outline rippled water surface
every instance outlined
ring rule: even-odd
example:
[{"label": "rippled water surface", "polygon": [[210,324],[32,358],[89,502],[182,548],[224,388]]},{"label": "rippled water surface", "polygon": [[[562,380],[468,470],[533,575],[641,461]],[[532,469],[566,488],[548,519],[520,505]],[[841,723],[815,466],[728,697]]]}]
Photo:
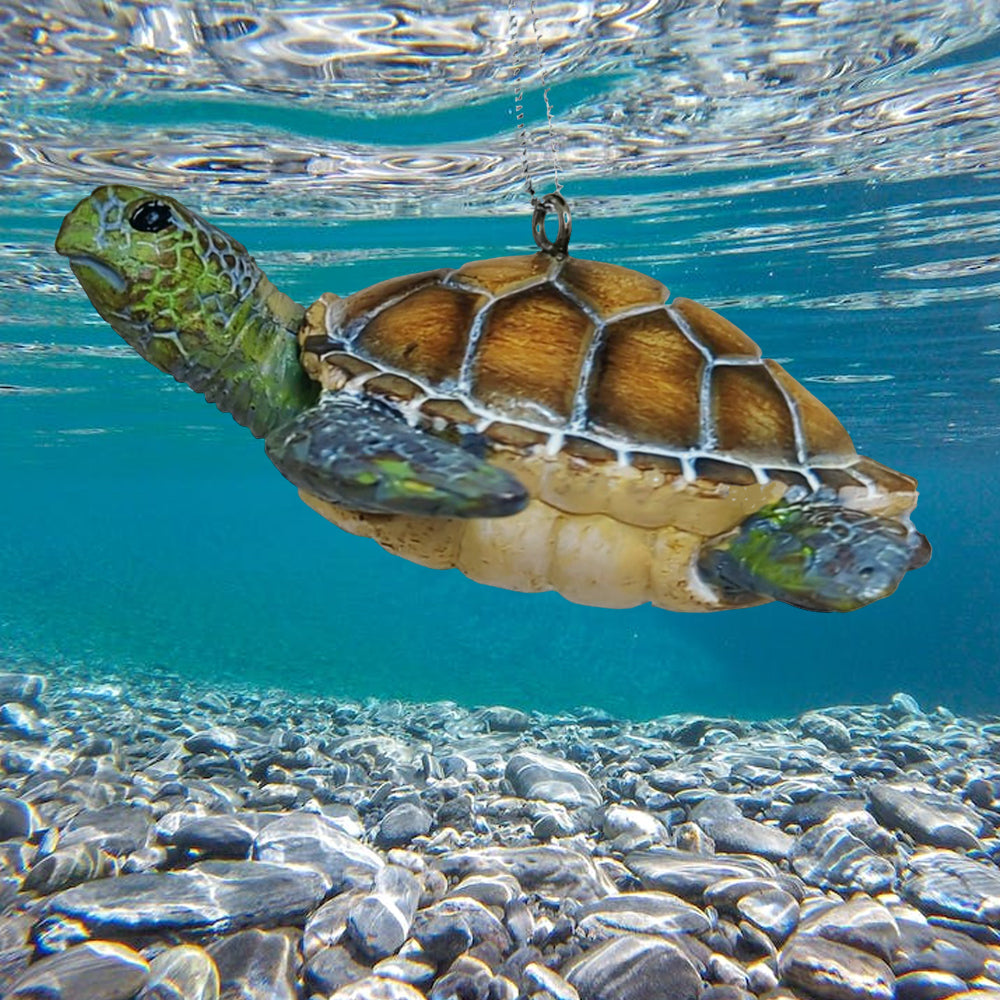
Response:
[{"label": "rippled water surface", "polygon": [[[899,688],[962,708],[1000,707],[996,611],[1000,590],[996,499],[1000,489],[1000,7],[986,2],[789,2],[553,3],[513,4],[9,3],[0,11],[0,637],[12,651],[154,671],[158,666],[331,691],[555,708],[587,702],[642,716],[671,709],[771,714],[823,701],[872,700]],[[707,617],[578,608],[552,595],[512,595],[409,565],[336,531],[302,506],[242,429],[135,357],[94,313],[52,243],[62,216],[96,184],[117,180],[176,194],[243,240],[278,286],[305,304],[324,291],[346,293],[391,275],[530,249],[524,158],[536,188],[551,191],[555,169],[574,210],[574,253],[647,270],[674,290],[722,310],[840,415],[860,451],[919,477],[923,494],[914,520],[935,544],[935,558],[887,601],[848,616],[817,616],[777,606]],[[516,130],[514,89],[522,88],[525,129]]]}]

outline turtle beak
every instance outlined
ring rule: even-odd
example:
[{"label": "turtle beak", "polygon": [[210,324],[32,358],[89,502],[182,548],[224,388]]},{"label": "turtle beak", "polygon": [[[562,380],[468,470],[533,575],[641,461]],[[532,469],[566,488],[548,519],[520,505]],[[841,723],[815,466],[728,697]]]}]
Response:
[{"label": "turtle beak", "polygon": [[99,312],[120,307],[124,302],[127,290],[127,283],[124,277],[105,260],[101,258],[96,236],[100,229],[99,217],[94,207],[92,195],[79,203],[64,219],[55,242],[55,248],[58,253],[68,258],[73,272]]},{"label": "turtle beak", "polygon": [[115,269],[91,255],[83,254],[67,254],[71,268],[79,281],[88,290],[91,284],[99,284],[105,286],[109,292],[120,295],[126,291],[126,282]]}]

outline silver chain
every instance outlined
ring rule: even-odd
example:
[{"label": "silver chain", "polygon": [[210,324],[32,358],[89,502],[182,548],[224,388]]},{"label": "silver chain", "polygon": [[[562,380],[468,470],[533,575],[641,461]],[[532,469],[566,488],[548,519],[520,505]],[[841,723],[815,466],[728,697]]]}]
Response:
[{"label": "silver chain", "polygon": [[[517,0],[508,0],[509,33],[514,62],[514,100],[516,128],[520,139],[521,159],[525,186],[534,204],[536,200],[536,193],[530,176],[528,149],[528,138],[524,120],[523,83],[524,60],[520,56],[522,43],[519,37],[519,26],[517,12]],[[542,84],[555,189],[556,195],[561,192],[562,186],[559,179],[556,140],[552,109],[549,97],[549,88],[535,6],[535,0],[529,0],[529,14],[534,40],[534,48],[539,76]]]}]

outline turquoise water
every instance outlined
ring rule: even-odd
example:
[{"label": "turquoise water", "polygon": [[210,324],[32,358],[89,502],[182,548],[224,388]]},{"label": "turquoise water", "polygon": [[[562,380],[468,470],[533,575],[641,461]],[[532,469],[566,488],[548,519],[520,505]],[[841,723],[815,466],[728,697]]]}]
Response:
[{"label": "turquoise water", "polygon": [[[433,90],[421,98],[422,76],[357,62],[356,110],[330,85],[292,87],[291,69],[256,53],[255,72],[240,78],[231,50],[217,79],[146,25],[130,25],[134,59],[73,84],[61,82],[81,50],[64,44],[48,65],[34,48],[22,56],[26,73],[10,77],[0,139],[0,471],[0,642],[8,655],[87,663],[155,678],[159,671],[356,696],[505,704],[554,711],[585,704],[640,718],[673,711],[766,716],[823,704],[882,700],[898,689],[961,711],[1000,710],[1000,560],[995,497],[1000,496],[1000,176],[982,92],[1000,80],[1000,24],[975,6],[944,26],[928,11],[908,23],[914,50],[818,83],[802,74],[757,90],[754,74],[719,95],[691,34],[674,30],[677,51],[664,67],[647,39],[625,73],[606,64],[629,40],[593,31],[594,61],[556,41],[548,48],[565,192],[575,206],[574,253],[642,269],[733,319],[839,415],[860,451],[918,478],[922,494],[914,521],[934,544],[934,557],[889,599],[850,615],[816,615],[777,605],[713,615],[586,609],[552,595],[510,594],[406,563],[337,530],[301,504],[245,430],[132,355],[96,315],[52,245],[62,215],[99,181],[121,179],[177,194],[245,243],[278,286],[305,304],[326,290],[345,293],[393,275],[530,249],[530,233],[505,80],[494,73],[471,94],[461,70],[466,52],[424,54]],[[701,98],[666,121],[641,102],[660,86],[677,96],[684,73]],[[539,86],[530,87],[533,167],[541,185],[548,159]],[[769,58],[802,39],[773,32]],[[510,67],[486,46],[475,65]],[[365,102],[363,84],[374,79],[386,96]],[[158,6],[169,24],[190,9]],[[738,59],[721,34],[718,59]],[[857,51],[867,52],[863,25],[854,28]],[[43,22],[39,9],[24,7],[18,17]],[[831,54],[844,41],[831,25]]]}]

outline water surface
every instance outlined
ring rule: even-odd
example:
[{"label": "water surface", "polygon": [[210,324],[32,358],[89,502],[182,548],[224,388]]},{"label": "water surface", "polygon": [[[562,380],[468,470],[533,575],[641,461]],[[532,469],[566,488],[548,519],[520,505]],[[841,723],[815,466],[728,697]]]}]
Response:
[{"label": "water surface", "polygon": [[[1000,76],[1000,15],[987,3],[748,4],[537,3],[537,34],[518,8],[519,44],[512,43],[504,4],[171,4],[10,4],[0,16],[0,568],[0,638],[9,652],[102,665],[154,678],[163,669],[348,695],[493,702],[555,710],[585,703],[640,717],[676,710],[770,716],[820,704],[882,700],[899,688],[964,711],[1000,710],[996,496],[1000,495],[1000,137],[994,119]],[[934,560],[885,601],[851,615],[816,615],[777,605],[711,616],[579,608],[554,595],[515,595],[407,564],[336,530],[303,506],[243,429],[133,356],[91,308],[52,244],[61,216],[95,185],[112,179],[177,194],[243,241],[280,288],[307,304],[324,291],[345,293],[396,274],[531,249],[520,139],[514,128],[512,90],[523,84],[529,171],[539,191],[551,189],[553,161],[575,212],[574,253],[635,267],[724,312],[837,412],[861,452],[918,477],[922,493],[915,521],[934,543]],[[554,114],[551,142],[541,92],[547,86]]]}]

